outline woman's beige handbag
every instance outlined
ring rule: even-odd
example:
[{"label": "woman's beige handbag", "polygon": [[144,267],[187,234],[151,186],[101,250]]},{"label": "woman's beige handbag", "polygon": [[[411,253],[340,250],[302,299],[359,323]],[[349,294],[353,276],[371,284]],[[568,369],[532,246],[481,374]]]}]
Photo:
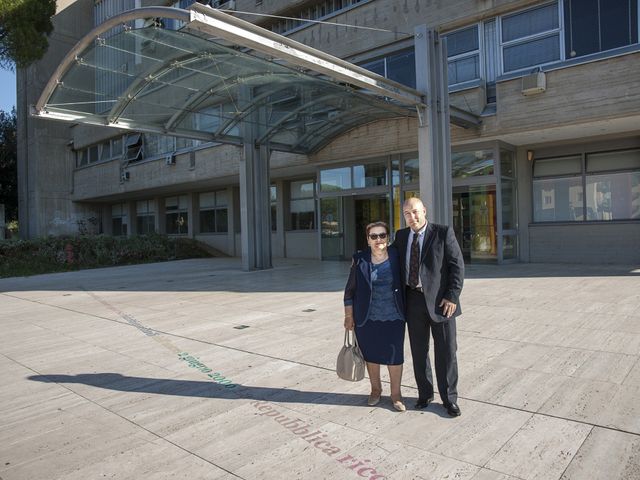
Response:
[{"label": "woman's beige handbag", "polygon": [[[360,349],[358,346],[355,334],[352,330],[345,329],[344,343],[337,357],[336,370],[337,375],[342,379],[349,381],[359,381],[363,379],[365,374],[365,362]],[[353,342],[351,339],[353,336]]]}]

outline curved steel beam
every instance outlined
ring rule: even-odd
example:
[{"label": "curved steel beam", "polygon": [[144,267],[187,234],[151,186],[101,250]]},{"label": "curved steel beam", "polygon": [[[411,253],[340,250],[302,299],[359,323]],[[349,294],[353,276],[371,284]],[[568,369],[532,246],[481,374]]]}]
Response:
[{"label": "curved steel beam", "polygon": [[187,22],[191,21],[191,13],[186,10],[167,7],[144,7],[124,12],[111,18],[94,28],[87,34],[69,51],[55,71],[45,86],[35,106],[35,114],[41,112],[64,75],[80,53],[86,49],[97,37],[117,26],[133,20],[149,18],[169,18]]}]

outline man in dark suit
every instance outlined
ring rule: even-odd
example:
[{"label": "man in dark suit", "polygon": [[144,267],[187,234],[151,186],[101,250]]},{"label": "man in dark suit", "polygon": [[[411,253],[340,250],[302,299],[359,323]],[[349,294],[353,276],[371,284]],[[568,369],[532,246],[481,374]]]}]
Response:
[{"label": "man in dark suit", "polygon": [[419,198],[410,198],[403,204],[403,214],[407,227],[396,232],[394,243],[400,254],[403,278],[406,284],[406,315],[415,376],[419,393],[416,409],[426,408],[433,399],[434,391],[432,371],[428,353],[431,333],[434,341],[434,357],[438,390],[444,406],[450,416],[459,416],[461,412],[457,402],[458,371],[456,353],[456,317],[461,314],[459,300],[464,278],[464,263],[461,251],[451,227],[427,222],[426,209]]}]

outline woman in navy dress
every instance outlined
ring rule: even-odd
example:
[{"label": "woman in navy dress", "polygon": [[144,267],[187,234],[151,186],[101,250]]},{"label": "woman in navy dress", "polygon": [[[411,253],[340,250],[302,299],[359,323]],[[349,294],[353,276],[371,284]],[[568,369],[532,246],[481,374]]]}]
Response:
[{"label": "woman in navy dress", "polygon": [[399,411],[405,411],[400,389],[404,357],[404,346],[405,328],[403,291],[400,270],[400,261],[397,251],[392,247],[388,248],[389,228],[385,222],[374,222],[366,226],[368,248],[364,251],[359,251],[354,254],[351,269],[344,296],[345,316],[344,327],[351,330],[355,329],[356,337],[366,363],[371,385],[371,391],[367,405],[374,406],[379,402],[382,392],[380,373],[380,364],[388,366],[391,388],[391,398],[394,408]]}]

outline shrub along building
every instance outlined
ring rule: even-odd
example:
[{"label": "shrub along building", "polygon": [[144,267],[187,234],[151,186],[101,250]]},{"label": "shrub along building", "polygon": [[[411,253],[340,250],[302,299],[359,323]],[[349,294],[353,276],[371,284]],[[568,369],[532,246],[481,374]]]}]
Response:
[{"label": "shrub along building", "polygon": [[[60,2],[48,54],[38,64],[18,73],[20,223],[23,236],[87,232],[128,235],[156,232],[194,237],[232,255],[262,250],[262,260],[244,262],[247,268],[269,267],[270,257],[343,259],[365,245],[364,226],[374,220],[388,221],[393,229],[402,228],[401,201],[416,194],[426,198],[438,221],[451,221],[467,262],[640,262],[640,87],[639,0],[541,1],[522,0],[393,2],[382,0],[269,1],[239,0],[212,5],[267,30],[263,31],[209,13],[206,6],[143,0],[81,0]],[[167,6],[188,14],[131,15],[124,26],[99,27],[123,12],[153,5]],[[289,40],[314,48],[292,55]],[[438,112],[451,113],[451,130],[438,117]],[[438,97],[438,80],[448,81],[448,91]],[[412,92],[429,100],[412,102]],[[73,123],[49,122],[47,116]]]}]

